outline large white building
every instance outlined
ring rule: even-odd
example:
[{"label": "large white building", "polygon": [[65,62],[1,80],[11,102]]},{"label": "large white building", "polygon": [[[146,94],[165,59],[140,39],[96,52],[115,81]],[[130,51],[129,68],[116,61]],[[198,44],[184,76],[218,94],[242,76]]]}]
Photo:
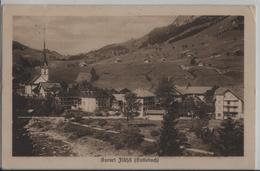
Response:
[{"label": "large white building", "polygon": [[220,87],[222,88],[218,88],[215,92],[215,115],[216,119],[222,119],[220,120],[226,119],[229,117],[233,118],[234,119],[239,119],[244,117],[243,114],[244,110],[243,105],[243,93],[242,89],[238,89],[234,90],[235,89]]}]

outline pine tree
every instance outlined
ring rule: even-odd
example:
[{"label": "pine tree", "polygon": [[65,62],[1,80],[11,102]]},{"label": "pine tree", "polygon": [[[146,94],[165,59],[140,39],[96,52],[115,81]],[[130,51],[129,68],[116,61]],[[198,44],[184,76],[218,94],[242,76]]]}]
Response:
[{"label": "pine tree", "polygon": [[219,155],[228,156],[242,156],[244,152],[242,151],[244,151],[243,146],[244,148],[244,130],[243,125],[242,123],[238,121],[234,121],[233,119],[229,118],[228,119],[224,121],[221,125],[221,127],[218,131],[218,135],[219,134],[214,143],[214,150],[215,148],[217,154]]},{"label": "pine tree", "polygon": [[91,73],[91,77],[90,82],[92,83],[98,80],[99,78],[99,76],[97,74],[95,69],[93,67],[90,72]]},{"label": "pine tree", "polygon": [[130,92],[126,94],[125,97],[126,100],[125,105],[125,109],[124,111],[127,118],[127,121],[129,121],[129,119],[134,117],[134,116],[137,112],[140,106],[140,102],[137,99],[135,94]]},{"label": "pine tree", "polygon": [[174,94],[173,83],[171,79],[166,79],[164,78],[160,83],[156,93],[160,100],[161,105],[164,109],[165,110],[165,114],[163,118],[162,125],[160,140],[159,145],[159,150],[158,154],[161,156],[177,156],[182,154],[182,151],[180,147],[182,142],[179,138],[179,133],[176,127],[177,122],[176,121],[177,115],[176,115],[178,103],[174,101]]}]

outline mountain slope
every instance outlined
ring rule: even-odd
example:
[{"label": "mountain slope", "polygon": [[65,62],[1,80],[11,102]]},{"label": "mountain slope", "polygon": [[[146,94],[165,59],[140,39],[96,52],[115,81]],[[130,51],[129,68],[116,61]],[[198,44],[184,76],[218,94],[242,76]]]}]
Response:
[{"label": "mountain slope", "polygon": [[88,53],[70,57],[77,60],[61,61],[50,61],[50,73],[54,80],[73,82],[80,72],[87,72],[88,69],[80,67],[79,63],[86,62],[88,68],[94,67],[99,75],[99,79],[95,84],[100,87],[109,88],[125,88],[134,89],[139,87],[143,87],[149,89],[155,89],[162,77],[174,77],[175,84],[184,85],[210,86],[217,85],[222,86],[243,84],[244,58],[244,21],[243,17],[235,16],[179,16],[170,25],[155,29],[149,33],[138,39],[133,39],[122,43],[112,44]]},{"label": "mountain slope", "polygon": [[[100,79],[96,84],[103,87],[109,86],[113,87],[119,84],[114,82],[120,82],[120,87],[129,86],[134,88],[138,87],[130,84],[137,84],[134,82],[141,82],[143,86],[148,87],[153,89],[162,77],[174,77],[176,84],[185,85],[189,83],[192,85],[207,86],[219,85],[221,86],[243,84],[243,62],[244,58],[243,27],[243,17],[226,16],[206,19],[198,17],[180,26],[181,28],[185,27],[187,29],[179,29],[178,34],[174,28],[173,33],[169,31],[163,39],[159,35],[165,35],[165,31],[174,24],[156,30],[156,37],[154,31],[146,35],[141,39],[126,43],[119,44],[129,49],[128,53],[109,57],[94,64],[100,75]],[[140,45],[137,49],[127,47],[133,42]],[[199,62],[201,66],[195,65],[191,65],[191,60],[195,58]],[[149,82],[143,74],[149,73],[151,79]],[[201,24],[198,20],[203,21]],[[133,45],[130,47],[137,47]]]}]

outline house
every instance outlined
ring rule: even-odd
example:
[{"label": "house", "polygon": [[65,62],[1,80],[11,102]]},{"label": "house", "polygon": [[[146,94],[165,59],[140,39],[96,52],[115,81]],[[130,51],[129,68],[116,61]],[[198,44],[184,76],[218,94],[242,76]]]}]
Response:
[{"label": "house", "polygon": [[125,94],[121,93],[117,93],[115,94],[111,94],[113,95],[112,108],[113,109],[118,110],[122,110],[124,109],[124,105],[126,101],[125,96]]},{"label": "house", "polygon": [[151,63],[151,60],[149,59],[144,59],[144,63]]},{"label": "house", "polygon": [[243,88],[239,87],[234,88],[236,87],[231,88],[227,87],[221,87],[216,90],[214,95],[215,101],[215,115],[216,119],[220,119],[221,120],[226,119],[229,117],[233,118],[234,119],[238,119],[243,118],[243,114],[244,110],[243,105],[244,101],[243,100]]},{"label": "house", "polygon": [[134,90],[133,92],[136,96],[138,101],[139,101],[140,105],[139,110],[138,112],[140,113],[140,117],[144,117],[147,110],[153,109],[155,106],[155,94],[147,90],[139,88],[139,89]]},{"label": "house", "polygon": [[87,112],[95,112],[98,108],[98,103],[96,98],[94,97],[80,97],[80,101],[78,107],[81,110]]},{"label": "house", "polygon": [[59,104],[65,109],[78,109],[79,101],[80,103],[80,98],[76,96],[60,96],[59,99]]},{"label": "house", "polygon": [[79,65],[81,67],[87,67],[88,66],[86,62],[80,62]]},{"label": "house", "polygon": [[85,90],[80,92],[78,107],[78,109],[87,112],[94,112],[98,110],[103,110],[110,109],[111,107],[111,101],[112,97],[106,92],[102,90],[91,90],[87,91]]},{"label": "house", "polygon": [[180,86],[176,85],[174,89],[175,89],[176,93],[176,98],[187,97],[187,96],[194,97],[195,97],[203,101],[205,97],[205,93],[213,88],[209,86],[189,86],[191,85],[184,86]]},{"label": "house", "polygon": [[121,58],[117,58],[114,62],[115,63],[121,63],[122,62]]},{"label": "house", "polygon": [[49,94],[54,95],[58,95],[62,88],[60,84],[60,83],[45,82],[41,82],[41,84],[40,82],[34,90],[33,88],[33,92],[39,96],[46,97],[48,93]]},{"label": "house", "polygon": [[161,58],[161,62],[166,62],[166,58]]},{"label": "house", "polygon": [[204,63],[200,61],[199,61],[197,65],[200,67],[204,66]]}]

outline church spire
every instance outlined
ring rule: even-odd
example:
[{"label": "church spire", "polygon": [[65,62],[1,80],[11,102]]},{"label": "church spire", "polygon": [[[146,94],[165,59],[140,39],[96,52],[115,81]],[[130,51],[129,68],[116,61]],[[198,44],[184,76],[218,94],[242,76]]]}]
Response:
[{"label": "church spire", "polygon": [[46,42],[45,38],[46,32],[46,25],[44,25],[44,41],[43,54],[44,59],[43,60],[43,64],[44,66],[48,66],[47,56],[46,51],[47,51],[46,48]]}]

